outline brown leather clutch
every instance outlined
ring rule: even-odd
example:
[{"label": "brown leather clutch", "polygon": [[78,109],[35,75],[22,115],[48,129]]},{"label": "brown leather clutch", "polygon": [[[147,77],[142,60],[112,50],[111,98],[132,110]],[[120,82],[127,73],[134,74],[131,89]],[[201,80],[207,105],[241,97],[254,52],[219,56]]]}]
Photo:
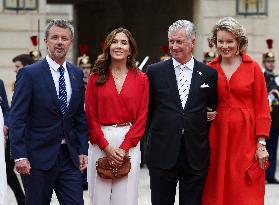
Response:
[{"label": "brown leather clutch", "polygon": [[111,166],[107,157],[103,157],[98,159],[96,163],[96,169],[98,174],[101,178],[108,179],[117,179],[126,176],[130,171],[131,167],[130,156],[125,156],[124,159],[122,166],[121,166],[117,168]]}]

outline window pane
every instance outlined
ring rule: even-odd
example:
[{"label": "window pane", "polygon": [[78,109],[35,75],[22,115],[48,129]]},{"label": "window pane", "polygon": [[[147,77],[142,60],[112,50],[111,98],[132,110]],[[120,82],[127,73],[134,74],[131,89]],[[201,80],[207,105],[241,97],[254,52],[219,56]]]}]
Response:
[{"label": "window pane", "polygon": [[259,12],[263,13],[266,12],[266,8],[267,4],[266,6],[266,0],[258,0],[259,4]]},{"label": "window pane", "polygon": [[25,0],[25,8],[28,9],[32,9],[33,8],[34,9],[38,6],[36,4],[37,0]]},{"label": "window pane", "polygon": [[267,0],[237,0],[237,12],[238,14],[251,15],[266,15],[267,13]]},{"label": "window pane", "polygon": [[5,9],[20,10],[32,10],[37,9],[37,4],[38,0],[4,0]]},{"label": "window pane", "polygon": [[24,6],[24,0],[5,0],[6,9],[7,8],[15,8],[13,9],[19,8],[23,8]]}]

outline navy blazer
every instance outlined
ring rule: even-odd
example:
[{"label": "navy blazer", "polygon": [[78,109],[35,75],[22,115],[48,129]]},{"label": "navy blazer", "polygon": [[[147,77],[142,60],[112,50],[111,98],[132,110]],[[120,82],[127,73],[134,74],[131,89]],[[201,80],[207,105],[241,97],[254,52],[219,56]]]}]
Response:
[{"label": "navy blazer", "polygon": [[8,120],[9,110],[9,106],[7,97],[4,85],[3,80],[0,79],[0,104],[3,114],[4,119],[4,123],[7,127],[8,125]]},{"label": "navy blazer", "polygon": [[49,65],[45,59],[21,69],[17,76],[10,114],[10,129],[11,151],[13,159],[26,158],[30,161],[31,167],[36,169],[47,170],[53,167],[57,158],[61,144],[62,139],[65,138],[72,159],[77,168],[79,165],[79,160],[78,155],[83,154],[87,155],[87,146],[88,142],[87,135],[87,126],[84,109],[84,95],[83,74],[82,70],[67,62],[67,67],[71,83],[72,93],[67,112],[64,117],[61,113],[57,94]]},{"label": "navy blazer", "polygon": [[149,132],[147,146],[147,163],[149,167],[165,169],[169,169],[173,167],[178,159],[182,143],[185,143],[186,156],[191,167],[199,170],[207,168],[209,161],[210,149],[208,133],[207,112],[207,107],[215,109],[217,100],[217,71],[206,65],[194,60],[194,65],[191,83],[188,97],[184,110],[182,106],[178,90],[175,72],[172,59],[148,66],[147,75],[149,79],[150,95],[148,115],[147,128]]}]

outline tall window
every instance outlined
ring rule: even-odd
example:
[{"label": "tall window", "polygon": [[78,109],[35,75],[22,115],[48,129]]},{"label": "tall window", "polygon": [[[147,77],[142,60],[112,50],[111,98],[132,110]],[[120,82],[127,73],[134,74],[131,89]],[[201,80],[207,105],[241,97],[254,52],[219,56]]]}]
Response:
[{"label": "tall window", "polygon": [[38,6],[38,0],[4,0],[4,8],[10,10],[37,10]]},{"label": "tall window", "polygon": [[267,7],[268,1],[266,0],[237,0],[236,3],[237,14],[240,15],[267,15]]}]

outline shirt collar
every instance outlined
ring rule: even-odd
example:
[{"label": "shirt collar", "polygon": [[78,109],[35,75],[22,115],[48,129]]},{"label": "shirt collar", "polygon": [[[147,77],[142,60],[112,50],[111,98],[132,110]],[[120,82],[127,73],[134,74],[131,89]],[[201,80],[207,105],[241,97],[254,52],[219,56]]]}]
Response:
[{"label": "shirt collar", "polygon": [[[58,64],[47,55],[46,58],[47,61],[49,65],[49,67],[55,71],[58,71],[58,68],[61,66]],[[66,67],[66,61],[63,61],[65,62],[61,65],[64,67],[65,71],[67,70]]]},{"label": "shirt collar", "polygon": [[194,60],[193,55],[190,60],[184,64],[179,63],[178,61],[173,58],[172,57],[173,63],[174,68],[176,68],[178,66],[186,67],[193,71],[194,65]]}]

